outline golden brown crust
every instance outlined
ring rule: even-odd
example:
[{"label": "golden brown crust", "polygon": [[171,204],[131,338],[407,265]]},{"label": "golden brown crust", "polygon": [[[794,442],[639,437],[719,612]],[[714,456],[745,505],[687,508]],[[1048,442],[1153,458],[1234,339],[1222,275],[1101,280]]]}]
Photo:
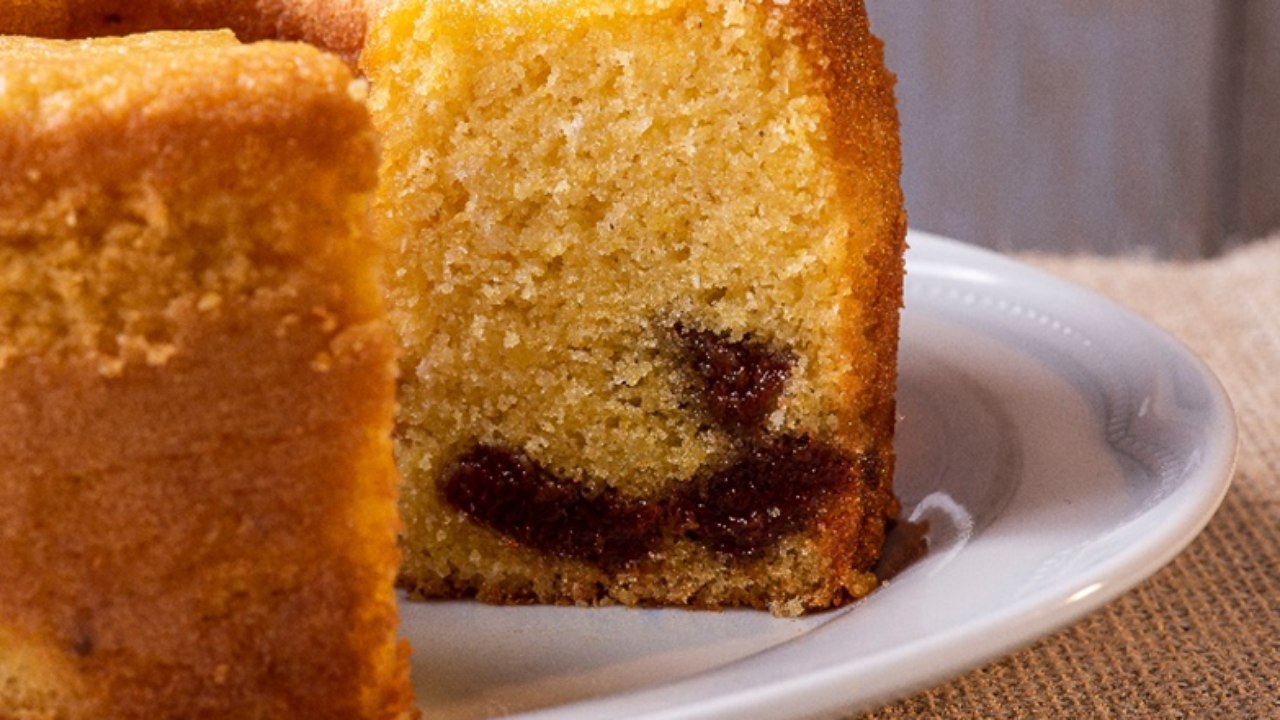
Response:
[{"label": "golden brown crust", "polygon": [[[389,455],[395,357],[373,274],[379,258],[362,233],[365,196],[374,183],[375,139],[343,63],[306,45],[237,45],[229,34],[182,33],[77,42],[0,38],[0,247],[0,320],[0,681],[0,718],[26,712],[66,718],[247,717],[395,718],[408,707],[407,659],[395,640],[396,474]],[[62,99],[56,109],[39,103],[52,94]]]},{"label": "golden brown crust", "polygon": [[69,22],[69,14],[65,0],[9,0],[0,5],[0,34],[28,35],[42,37],[57,37],[64,34]]},{"label": "golden brown crust", "polygon": [[[187,307],[177,353],[163,368],[132,367],[117,379],[104,380],[94,365],[30,359],[12,363],[0,376],[0,553],[0,613],[5,625],[34,632],[39,644],[72,665],[83,690],[71,692],[83,718],[228,717],[394,718],[405,707],[404,684],[388,682],[398,671],[386,655],[397,623],[389,576],[397,562],[389,516],[381,544],[332,531],[353,508],[370,504],[360,492],[382,492],[381,503],[391,504],[394,472],[388,463],[361,468],[367,456],[386,457],[388,448],[366,429],[389,424],[392,349],[381,327],[348,328],[346,342],[358,340],[359,350],[343,355],[323,374],[308,368],[335,340],[315,322],[279,336],[275,331],[295,309],[294,298],[270,298],[240,307],[224,307],[217,322]],[[387,694],[368,703],[361,695],[370,690]],[[359,485],[351,481],[358,472],[370,473]]]},{"label": "golden brown crust", "polygon": [[[213,299],[236,292],[236,280],[275,273],[270,258],[317,256],[315,272],[347,274],[336,255],[350,252],[362,268],[364,248],[332,245],[336,218],[363,211],[363,207],[332,207],[333,213],[308,212],[296,206],[331,201],[331,188],[372,187],[376,170],[361,159],[375,155],[376,141],[348,70],[336,59],[307,46],[272,43],[238,46],[228,32],[195,34],[165,33],[77,42],[0,37],[0,51],[7,90],[0,110],[0,196],[0,251],[11,266],[27,265],[27,272],[7,275],[17,293],[0,306],[0,358],[18,352],[47,352],[54,342],[74,342],[81,352],[114,353],[120,336],[164,340],[168,294],[184,289],[179,282],[203,268],[197,279]],[[223,257],[227,276],[195,244],[177,245],[166,233],[172,212],[182,208],[222,223],[233,246]],[[128,242],[108,258],[80,245],[81,234],[142,231],[168,255],[143,252]],[[75,293],[55,295],[39,288],[82,275]],[[102,303],[127,296],[146,302],[121,315]],[[56,112],[37,112],[42,98],[55,91],[63,101]],[[238,213],[223,210],[228,196],[243,205]],[[366,279],[368,297],[376,297],[372,275]],[[295,232],[279,232],[278,222],[291,222]],[[256,79],[248,88],[240,80],[248,75]]]},{"label": "golden brown crust", "polygon": [[196,30],[231,29],[243,42],[270,39],[304,41],[335,53],[354,65],[364,40],[366,13],[364,0],[19,0],[17,5],[0,9],[0,34],[14,34],[67,39],[122,35],[155,30]]},{"label": "golden brown crust", "polygon": [[[788,5],[791,21],[807,35],[811,67],[827,86],[834,160],[841,168],[838,176],[850,207],[869,207],[871,211],[854,226],[871,238],[865,258],[854,257],[849,272],[851,284],[862,291],[849,300],[864,311],[844,314],[862,321],[847,328],[850,334],[862,334],[876,351],[867,364],[871,378],[866,392],[877,400],[850,421],[869,428],[881,478],[867,499],[872,507],[863,526],[861,557],[877,557],[884,538],[884,521],[898,512],[892,489],[894,462],[892,440],[896,418],[895,390],[899,328],[898,317],[903,295],[904,257],[907,222],[899,179],[901,172],[901,146],[894,90],[895,78],[885,67],[882,42],[871,33],[863,0],[807,0]],[[860,266],[867,267],[870,282],[858,282]]]},{"label": "golden brown crust", "polygon": [[[7,88],[0,107],[0,162],[23,171],[0,175],[0,198],[6,201],[30,190],[35,198],[46,198],[48,189],[72,177],[112,183],[142,174],[182,183],[176,192],[192,192],[193,176],[208,182],[216,172],[227,172],[228,162],[209,163],[198,153],[188,152],[189,139],[197,133],[211,138],[203,144],[229,144],[255,155],[245,160],[281,164],[278,142],[296,146],[306,164],[317,165],[336,152],[372,152],[376,144],[361,104],[362,87],[342,64],[304,45],[277,43],[241,45],[227,32],[181,33],[157,32],[139,36],[71,42],[0,36],[0,57]],[[372,187],[377,169],[360,163],[342,172],[342,181]],[[41,98],[56,91],[63,99],[57,112],[39,112]],[[101,141],[99,133],[128,131],[128,137],[113,145]]]}]

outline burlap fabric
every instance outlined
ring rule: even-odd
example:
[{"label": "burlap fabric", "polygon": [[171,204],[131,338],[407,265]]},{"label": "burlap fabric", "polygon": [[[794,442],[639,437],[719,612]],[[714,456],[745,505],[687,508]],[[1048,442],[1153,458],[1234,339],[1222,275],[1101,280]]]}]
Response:
[{"label": "burlap fabric", "polygon": [[1279,236],[1211,261],[1182,264],[1091,258],[1027,258],[1028,262],[1114,298],[1180,338],[1212,367],[1226,388],[1236,408],[1240,432],[1238,467],[1223,505],[1202,534],[1177,559],[1148,580],[1079,623],[1005,659],[933,689],[870,713],[863,719],[932,718],[1230,718],[1280,719],[1280,240]]}]

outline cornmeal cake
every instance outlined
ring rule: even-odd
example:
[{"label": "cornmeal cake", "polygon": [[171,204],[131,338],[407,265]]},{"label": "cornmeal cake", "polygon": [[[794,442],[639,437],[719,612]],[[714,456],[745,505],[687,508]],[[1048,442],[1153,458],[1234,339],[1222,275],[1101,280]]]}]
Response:
[{"label": "cornmeal cake", "polygon": [[303,40],[338,54],[351,62],[357,57],[364,40],[366,1],[373,5],[384,0],[4,0],[0,7],[0,33],[57,38],[81,38],[124,35],[153,30],[188,30],[231,29],[244,41],[268,39]]},{"label": "cornmeal cake", "polygon": [[370,105],[384,142],[375,221],[384,244],[398,249],[389,263],[389,310],[403,349],[396,452],[406,483],[403,585],[421,596],[477,596],[482,600],[766,607],[781,615],[834,606],[870,592],[892,498],[895,359],[905,225],[899,182],[900,154],[891,78],[858,0],[541,0],[537,2],[402,0],[374,19],[361,63],[373,86]]},{"label": "cornmeal cake", "polygon": [[395,640],[396,484],[390,437],[394,405],[394,342],[386,322],[376,273],[381,257],[365,233],[369,193],[375,185],[376,143],[358,85],[342,61],[307,46],[272,43],[241,46],[226,33],[154,34],[77,43],[0,37],[0,717],[21,719],[208,718],[396,718],[409,705],[406,652]]}]

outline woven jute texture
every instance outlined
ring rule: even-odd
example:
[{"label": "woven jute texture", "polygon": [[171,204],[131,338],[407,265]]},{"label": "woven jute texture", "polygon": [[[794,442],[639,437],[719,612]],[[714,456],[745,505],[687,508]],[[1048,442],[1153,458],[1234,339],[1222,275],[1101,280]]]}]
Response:
[{"label": "woven jute texture", "polygon": [[1223,505],[1200,536],[1179,557],[1148,580],[1080,622],[1005,659],[864,716],[864,720],[911,718],[1232,718],[1280,719],[1280,239],[1280,235],[1214,260],[1183,264],[1091,258],[1027,258],[1028,262],[1116,299],[1177,337],[1208,363],[1225,387],[1236,409],[1240,434],[1238,466]]}]

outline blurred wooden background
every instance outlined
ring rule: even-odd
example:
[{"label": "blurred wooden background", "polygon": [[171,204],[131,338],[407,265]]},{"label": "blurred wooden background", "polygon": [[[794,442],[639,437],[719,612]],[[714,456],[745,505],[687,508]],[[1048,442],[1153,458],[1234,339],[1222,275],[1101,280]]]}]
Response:
[{"label": "blurred wooden background", "polygon": [[1280,0],[867,0],[873,30],[886,41],[888,65],[897,73],[905,157],[904,184],[911,226],[1002,250],[1125,253],[1182,258],[1209,256],[1280,227]]}]

